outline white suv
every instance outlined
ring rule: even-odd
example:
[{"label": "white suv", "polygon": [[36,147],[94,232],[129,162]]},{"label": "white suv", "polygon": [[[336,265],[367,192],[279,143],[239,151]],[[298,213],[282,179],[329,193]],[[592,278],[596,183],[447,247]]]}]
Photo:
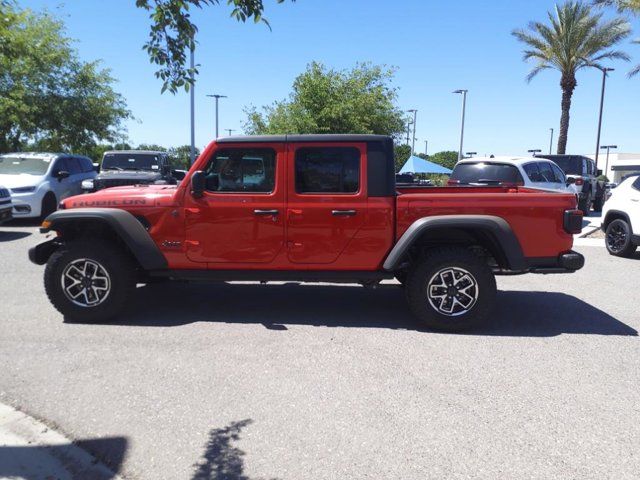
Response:
[{"label": "white suv", "polygon": [[493,185],[510,184],[545,190],[567,193],[574,193],[568,185],[564,172],[553,161],[534,157],[475,157],[462,160],[456,164],[448,184],[453,185]]},{"label": "white suv", "polygon": [[90,159],[82,156],[66,154],[36,153],[11,153],[0,155],[0,184],[4,185],[10,189],[13,202],[13,218],[45,217],[57,209],[58,202],[67,197],[82,193],[81,184],[83,180],[95,178],[96,174]]},{"label": "white suv", "polygon": [[602,228],[605,233],[605,242],[607,249],[611,255],[628,257],[632,255],[640,244],[640,173],[628,177],[613,190],[610,199],[605,203],[602,214],[603,221]]}]

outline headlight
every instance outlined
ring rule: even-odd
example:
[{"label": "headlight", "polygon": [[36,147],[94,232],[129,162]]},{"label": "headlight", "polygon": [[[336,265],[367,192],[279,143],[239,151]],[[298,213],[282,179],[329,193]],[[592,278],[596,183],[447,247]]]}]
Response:
[{"label": "headlight", "polygon": [[21,193],[28,193],[33,192],[37,189],[36,188],[35,186],[30,186],[28,187],[20,187],[11,189],[12,193],[20,194]]},{"label": "headlight", "polygon": [[90,190],[94,188],[94,183],[93,179],[86,179],[88,180],[83,180],[81,183],[81,188]]}]

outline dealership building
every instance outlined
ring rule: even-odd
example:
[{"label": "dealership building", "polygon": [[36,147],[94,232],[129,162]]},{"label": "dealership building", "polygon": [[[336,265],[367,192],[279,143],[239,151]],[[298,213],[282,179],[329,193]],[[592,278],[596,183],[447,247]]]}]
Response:
[{"label": "dealership building", "polygon": [[[607,161],[607,154],[605,150],[598,155],[598,169],[602,170],[611,182],[619,183],[625,175],[633,173],[640,173],[640,153],[615,153],[611,152]],[[596,155],[586,155],[593,159]]]}]

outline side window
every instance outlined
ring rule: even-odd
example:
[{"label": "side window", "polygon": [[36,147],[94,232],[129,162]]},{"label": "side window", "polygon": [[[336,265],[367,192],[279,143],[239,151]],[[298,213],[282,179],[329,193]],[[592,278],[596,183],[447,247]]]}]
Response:
[{"label": "side window", "polygon": [[79,160],[76,158],[71,157],[67,157],[65,160],[67,168],[67,172],[68,170],[71,175],[74,175],[82,173],[82,169]]},{"label": "side window", "polygon": [[205,170],[206,182],[205,186],[206,190],[214,192],[245,192],[268,193],[273,192],[275,186],[276,152],[270,149],[237,148],[239,149],[225,149],[217,151]]},{"label": "side window", "polygon": [[551,167],[551,164],[547,162],[539,162],[538,166],[539,166],[541,178],[542,178],[541,182],[545,182],[556,183],[557,181],[555,175]]},{"label": "side window", "polygon": [[80,157],[79,159],[82,169],[83,172],[86,173],[93,171],[93,165],[90,159],[89,159],[85,157]]},{"label": "side window", "polygon": [[640,176],[638,176],[634,182],[633,181],[632,187],[637,190],[640,191]]},{"label": "side window", "polygon": [[554,164],[550,164],[555,175],[557,184],[558,183],[566,183],[566,178],[564,173],[558,166]]},{"label": "side window", "polygon": [[589,163],[587,159],[583,158],[582,160],[583,168],[583,175],[589,175],[590,173]]},{"label": "side window", "polygon": [[525,171],[531,182],[537,183],[543,181],[537,163],[533,162],[534,163],[529,163],[524,165],[523,167]]},{"label": "side window", "polygon": [[297,150],[295,157],[295,178],[296,192],[300,194],[311,193],[357,193],[360,186],[360,151],[353,147],[305,147]]}]

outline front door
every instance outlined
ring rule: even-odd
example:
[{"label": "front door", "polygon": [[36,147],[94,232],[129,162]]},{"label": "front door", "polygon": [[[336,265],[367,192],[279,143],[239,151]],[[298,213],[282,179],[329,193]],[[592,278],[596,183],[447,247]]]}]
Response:
[{"label": "front door", "polygon": [[214,152],[205,169],[206,189],[203,196],[197,199],[189,195],[185,204],[187,256],[191,261],[222,265],[234,263],[243,264],[266,264],[273,260],[284,245],[284,200],[285,178],[284,159],[285,151],[284,144],[246,144],[226,144]]},{"label": "front door", "polygon": [[302,143],[289,145],[288,170],[287,235],[287,246],[288,258],[290,262],[302,264],[330,264],[335,262],[364,223],[367,212],[366,171],[366,144],[342,144],[338,146],[326,146],[321,144]]}]

